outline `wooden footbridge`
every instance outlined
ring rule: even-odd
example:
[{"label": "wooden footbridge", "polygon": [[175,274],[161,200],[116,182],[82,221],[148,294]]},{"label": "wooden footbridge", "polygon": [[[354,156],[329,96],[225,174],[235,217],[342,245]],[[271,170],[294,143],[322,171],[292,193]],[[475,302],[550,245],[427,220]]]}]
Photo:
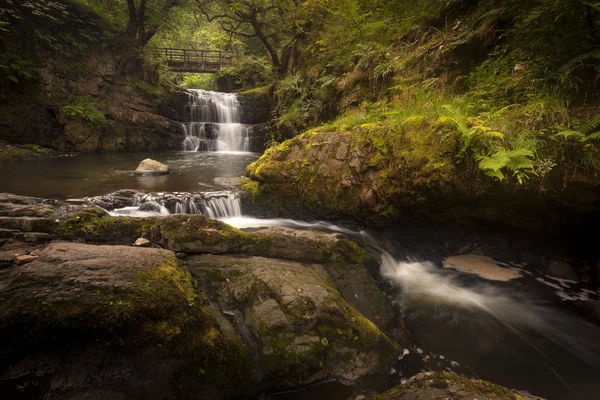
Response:
[{"label": "wooden footbridge", "polygon": [[214,73],[226,66],[231,65],[234,57],[234,53],[225,51],[211,50],[179,49],[169,48],[156,49],[156,53],[165,59],[168,67],[171,71],[178,72],[209,73]]}]

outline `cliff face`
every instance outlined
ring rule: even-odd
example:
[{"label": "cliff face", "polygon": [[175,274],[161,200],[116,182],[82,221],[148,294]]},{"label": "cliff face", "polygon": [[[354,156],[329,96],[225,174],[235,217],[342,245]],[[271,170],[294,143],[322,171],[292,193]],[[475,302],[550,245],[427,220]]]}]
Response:
[{"label": "cliff face", "polygon": [[114,59],[93,54],[85,63],[85,71],[75,74],[61,72],[53,60],[48,60],[39,72],[39,89],[30,94],[20,94],[12,96],[5,102],[0,103],[0,140],[19,145],[34,144],[63,152],[130,151],[179,149],[183,134],[178,124],[160,115],[158,111],[161,100],[159,96],[146,93],[134,79],[118,72]]}]

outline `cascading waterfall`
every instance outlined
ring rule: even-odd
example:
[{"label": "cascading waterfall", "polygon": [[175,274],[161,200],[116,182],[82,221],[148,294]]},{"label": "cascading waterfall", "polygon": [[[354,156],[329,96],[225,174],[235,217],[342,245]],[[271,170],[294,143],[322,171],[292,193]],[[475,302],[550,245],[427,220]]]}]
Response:
[{"label": "cascading waterfall", "polygon": [[110,195],[91,198],[87,200],[107,210],[112,216],[130,216],[134,217],[163,216],[174,214],[198,214],[217,219],[240,218],[242,214],[241,209],[241,200],[235,192],[228,191],[197,193],[185,193],[181,192],[171,193],[144,193],[129,191],[120,191]]},{"label": "cascading waterfall", "polygon": [[189,97],[185,115],[190,121],[183,123],[184,134],[183,151],[236,152],[247,152],[250,148],[249,134],[253,126],[243,124],[241,106],[236,94],[221,93],[194,89],[187,91]]}]

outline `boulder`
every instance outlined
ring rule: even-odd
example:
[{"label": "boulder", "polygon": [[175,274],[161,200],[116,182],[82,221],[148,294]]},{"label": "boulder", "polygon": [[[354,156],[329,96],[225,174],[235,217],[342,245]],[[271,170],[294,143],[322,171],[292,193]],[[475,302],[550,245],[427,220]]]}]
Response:
[{"label": "boulder", "polygon": [[546,267],[543,272],[552,277],[572,281],[580,281],[577,275],[571,266],[571,265],[563,261],[549,260]]},{"label": "boulder", "polygon": [[171,173],[171,168],[165,164],[164,164],[152,159],[148,158],[142,161],[141,161],[136,170],[134,171],[134,175],[138,176],[159,175],[165,175]]},{"label": "boulder", "polygon": [[473,380],[447,372],[423,372],[412,377],[404,384],[393,389],[383,394],[370,397],[367,400],[411,400],[418,399],[425,400],[448,399],[477,400],[477,399],[496,400],[516,400],[520,399],[527,400],[543,400],[538,397],[525,394],[499,386],[483,380]]},{"label": "boulder", "polygon": [[[2,270],[0,277],[0,348],[4,360],[10,360],[9,367],[0,370],[0,388],[34,387],[47,398],[77,398],[90,390],[100,393],[113,393],[93,398],[188,398],[211,399],[231,398],[244,389],[246,362],[245,352],[236,337],[226,337],[221,331],[210,311],[198,297],[188,272],[184,270],[172,252],[166,250],[123,246],[100,246],[57,242],[36,253],[39,258],[17,268]],[[195,397],[187,392],[204,393]]]},{"label": "boulder", "polygon": [[138,238],[134,243],[135,246],[142,247],[149,247],[151,242],[147,239],[143,238]]},{"label": "boulder", "polygon": [[354,381],[361,377],[388,370],[390,364],[402,350],[379,329],[374,322],[363,315],[352,305],[362,302],[365,309],[372,309],[374,314],[387,316],[392,311],[383,294],[374,302],[370,296],[356,298],[355,293],[377,291],[377,284],[372,278],[357,282],[356,292],[338,290],[337,282],[328,274],[328,265],[304,263],[259,257],[202,255],[186,258],[185,264],[208,297],[212,309],[221,311],[226,329],[238,331],[248,344],[255,349],[253,364],[256,368],[255,374],[268,384],[278,387],[295,387],[333,378],[348,381]]}]

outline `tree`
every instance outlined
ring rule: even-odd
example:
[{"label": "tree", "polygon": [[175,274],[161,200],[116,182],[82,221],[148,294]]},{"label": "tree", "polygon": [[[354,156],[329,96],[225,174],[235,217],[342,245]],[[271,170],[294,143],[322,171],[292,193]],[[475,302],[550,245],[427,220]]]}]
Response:
[{"label": "tree", "polygon": [[275,70],[282,74],[286,72],[297,39],[304,34],[311,24],[308,17],[311,13],[314,17],[314,7],[320,2],[315,2],[295,0],[195,0],[200,11],[209,22],[217,21],[225,32],[248,40],[254,38],[258,39],[267,52]]},{"label": "tree", "polygon": [[136,41],[139,46],[145,46],[152,37],[157,33],[160,26],[160,22],[169,11],[180,4],[182,0],[168,0],[164,1],[152,0],[127,0],[127,6],[128,20],[126,28],[126,32],[127,36]]}]

